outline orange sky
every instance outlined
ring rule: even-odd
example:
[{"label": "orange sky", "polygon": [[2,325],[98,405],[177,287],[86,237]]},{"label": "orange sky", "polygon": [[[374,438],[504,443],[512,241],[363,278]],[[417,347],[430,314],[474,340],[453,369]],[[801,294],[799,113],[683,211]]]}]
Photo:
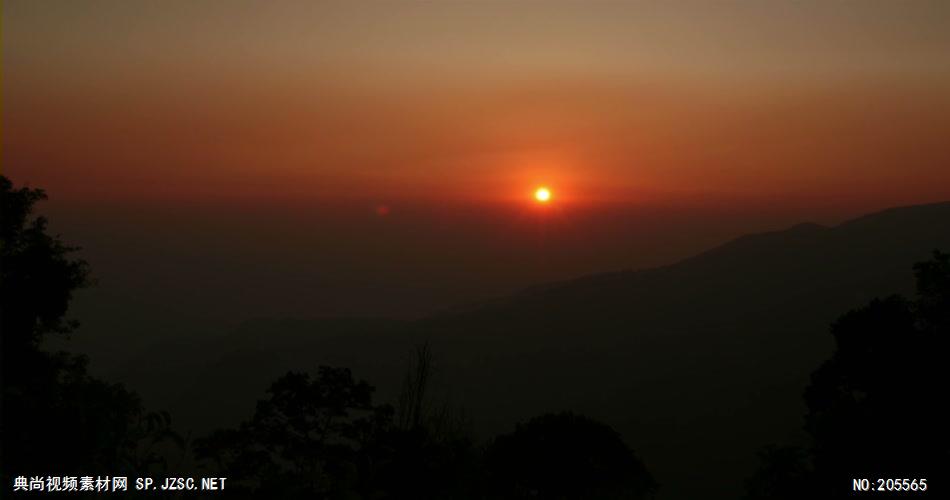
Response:
[{"label": "orange sky", "polygon": [[788,4],[775,2],[565,3],[478,2],[473,4],[393,2],[359,4],[298,2],[249,3],[13,2],[3,4],[3,172],[18,181],[46,187],[62,199],[198,200],[212,198],[417,198],[488,202],[524,197],[538,183],[550,184],[562,201],[587,204],[733,200],[840,198],[877,206],[950,199],[950,29],[950,9],[945,2],[824,2]]}]

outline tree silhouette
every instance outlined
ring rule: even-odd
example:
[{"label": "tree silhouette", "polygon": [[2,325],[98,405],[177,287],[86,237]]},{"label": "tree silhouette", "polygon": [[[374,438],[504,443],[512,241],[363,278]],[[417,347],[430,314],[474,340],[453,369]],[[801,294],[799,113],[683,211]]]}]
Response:
[{"label": "tree silhouette", "polygon": [[231,486],[250,497],[258,497],[265,494],[274,498],[344,498],[362,489],[360,473],[365,466],[364,460],[376,433],[384,431],[392,419],[392,407],[372,405],[373,388],[364,381],[355,381],[347,368],[320,367],[317,376],[311,380],[309,374],[290,372],[276,380],[268,390],[269,398],[258,402],[254,416],[235,429],[217,431],[195,443],[196,455],[200,458],[213,460],[220,471],[237,480]]},{"label": "tree silhouette", "polygon": [[867,306],[844,314],[830,328],[836,344],[834,355],[814,372],[804,396],[808,410],[804,427],[812,442],[807,452],[764,455],[763,466],[749,484],[749,495],[754,498],[779,498],[780,493],[805,484],[811,493],[842,497],[852,495],[852,478],[916,479],[943,477],[950,468],[950,409],[945,400],[950,373],[950,365],[946,364],[950,323],[950,255],[936,251],[932,260],[915,264],[917,296],[913,301],[897,295],[871,301]]},{"label": "tree silhouette", "polygon": [[259,401],[252,418],[235,429],[220,430],[195,442],[196,457],[213,463],[217,471],[236,479],[231,486],[231,493],[256,498],[458,498],[461,494],[470,499],[471,476],[477,469],[468,439],[430,428],[431,422],[440,422],[439,414],[430,414],[423,400],[431,373],[431,354],[426,345],[417,350],[401,399],[402,416],[398,419],[390,405],[374,405],[372,401],[373,387],[363,381],[356,381],[346,368],[319,367],[316,378],[304,373],[290,372],[275,381],[268,391],[268,399]]},{"label": "tree silhouette", "polygon": [[618,498],[645,498],[656,490],[657,485],[650,474],[613,429],[606,425],[573,413],[544,414],[517,426],[514,432],[497,437],[487,449],[485,459],[494,494],[501,498],[581,499]]},{"label": "tree silhouette", "polygon": [[432,376],[433,366],[433,356],[429,344],[425,343],[417,346],[406,373],[398,401],[397,411],[398,427],[405,429],[420,428],[426,420],[427,409],[427,393]]},{"label": "tree silhouette", "polygon": [[0,242],[2,254],[2,300],[0,306],[4,360],[4,378],[8,381],[15,381],[18,374],[18,355],[36,351],[43,337],[50,333],[66,334],[74,330],[78,323],[64,318],[74,291],[88,285],[88,264],[83,260],[70,257],[78,248],[65,245],[59,238],[47,234],[47,218],[33,215],[34,204],[47,198],[44,190],[25,188],[14,189],[9,178],[0,176],[0,208],[2,215]]},{"label": "tree silhouette", "polygon": [[168,414],[146,413],[137,396],[118,384],[110,384],[87,375],[88,359],[63,352],[47,353],[41,346],[48,335],[68,335],[77,328],[78,322],[66,319],[73,292],[89,284],[88,263],[72,256],[77,249],[48,234],[46,218],[33,214],[36,203],[47,198],[40,189],[15,188],[9,179],[0,175],[0,209],[3,213],[0,228],[0,252],[2,279],[0,286],[0,356],[2,360],[2,409],[0,415],[0,468],[5,482],[11,475],[41,471],[73,473],[118,473],[139,471],[161,462],[161,458],[148,443],[179,438],[170,430]]},{"label": "tree silhouette", "polygon": [[933,477],[950,469],[950,426],[950,410],[941,396],[946,394],[950,371],[946,362],[950,304],[950,268],[947,254],[935,252],[933,260],[915,265],[918,297],[914,302],[898,296],[875,300],[865,307],[845,314],[831,327],[837,346],[833,356],[812,375],[812,382],[804,394],[807,406],[806,429],[814,441],[814,464],[818,483],[837,491],[849,491],[851,477]]},{"label": "tree silhouette", "polygon": [[479,468],[477,455],[468,434],[467,422],[462,411],[446,401],[438,402],[430,386],[435,378],[434,357],[430,344],[426,342],[414,348],[398,399],[394,425],[385,433],[381,434],[376,444],[378,457],[382,459],[375,480],[390,498],[444,499],[449,498],[477,498]]}]

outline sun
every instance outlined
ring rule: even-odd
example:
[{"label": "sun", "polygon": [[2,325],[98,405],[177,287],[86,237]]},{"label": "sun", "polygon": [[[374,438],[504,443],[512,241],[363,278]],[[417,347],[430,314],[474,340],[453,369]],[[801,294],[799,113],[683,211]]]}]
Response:
[{"label": "sun", "polygon": [[534,192],[534,197],[537,202],[542,203],[547,203],[552,199],[552,194],[549,188],[541,186],[537,188]]}]

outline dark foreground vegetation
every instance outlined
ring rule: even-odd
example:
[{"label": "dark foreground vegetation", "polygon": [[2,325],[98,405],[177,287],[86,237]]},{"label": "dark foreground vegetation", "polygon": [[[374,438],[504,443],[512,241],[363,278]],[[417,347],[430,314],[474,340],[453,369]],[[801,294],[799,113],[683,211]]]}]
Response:
[{"label": "dark foreground vegetation", "polygon": [[[476,443],[463,409],[432,396],[433,355],[427,343],[415,348],[399,397],[390,403],[374,400],[374,388],[345,368],[317,367],[310,373],[290,372],[274,381],[254,411],[237,426],[194,437],[175,431],[170,414],[147,410],[134,391],[90,376],[84,356],[44,349],[44,338],[72,335],[79,325],[66,317],[73,292],[91,284],[88,265],[73,255],[76,250],[48,232],[45,218],[33,215],[35,204],[46,197],[41,190],[15,187],[2,177],[0,208],[2,212],[2,420],[0,424],[0,497],[10,494],[15,477],[38,474],[130,476],[215,475],[228,477],[229,498],[325,498],[329,499],[458,498],[647,499],[662,491],[647,467],[609,425],[573,412],[548,413],[526,420],[510,431]],[[914,265],[918,296],[877,299],[860,309],[846,313],[831,327],[836,346],[833,356],[816,370],[804,395],[806,443],[770,446],[760,452],[760,466],[747,481],[748,498],[788,498],[848,496],[854,477],[928,478],[934,493],[946,487],[939,482],[950,468],[950,414],[945,403],[950,312],[950,256],[936,251],[931,260]]]}]

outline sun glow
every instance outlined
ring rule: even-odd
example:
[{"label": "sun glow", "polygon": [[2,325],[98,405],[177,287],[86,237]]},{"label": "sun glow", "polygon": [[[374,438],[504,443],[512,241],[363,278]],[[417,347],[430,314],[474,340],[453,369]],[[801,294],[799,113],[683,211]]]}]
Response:
[{"label": "sun glow", "polygon": [[552,199],[552,194],[550,190],[546,187],[538,187],[534,192],[534,197],[537,202],[542,203],[547,203]]}]

